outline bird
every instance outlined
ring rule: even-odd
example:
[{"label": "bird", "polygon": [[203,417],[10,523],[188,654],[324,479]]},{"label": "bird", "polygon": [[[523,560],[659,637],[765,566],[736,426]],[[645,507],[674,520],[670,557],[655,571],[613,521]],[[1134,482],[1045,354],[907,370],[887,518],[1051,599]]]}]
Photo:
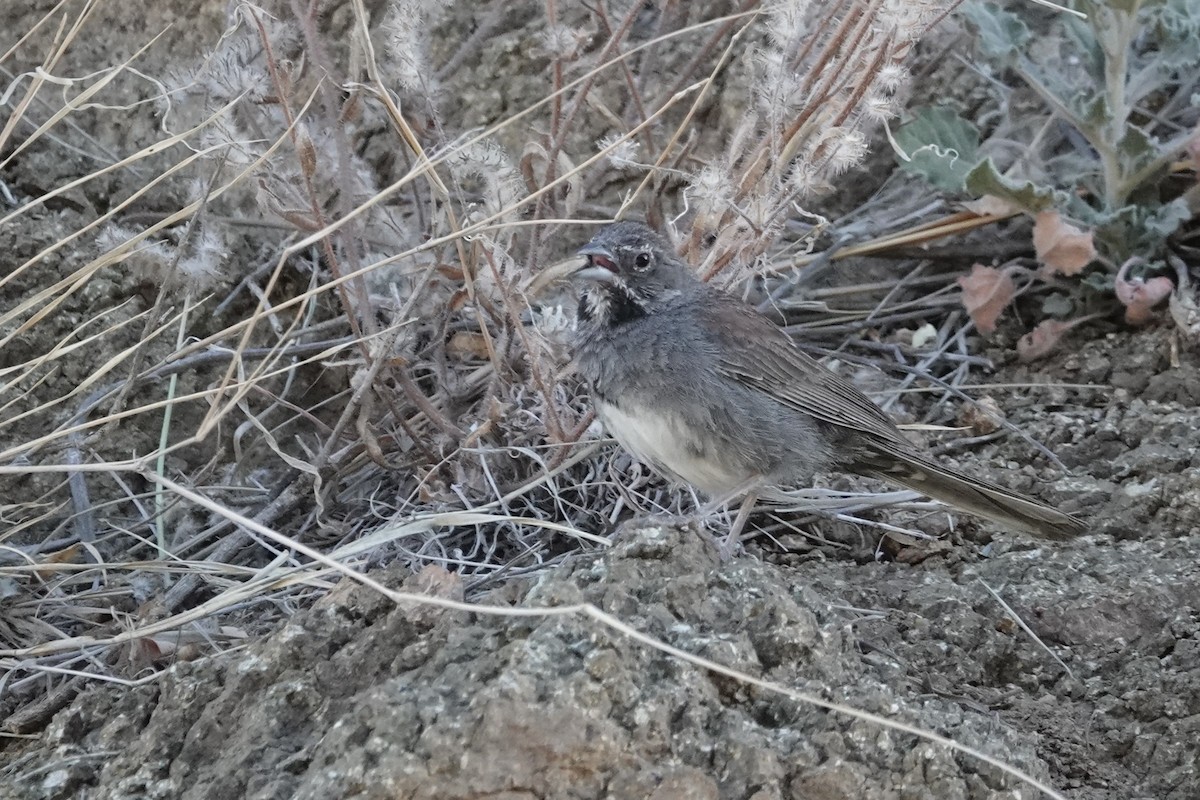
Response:
[{"label": "bird", "polygon": [[530,289],[535,296],[551,283],[565,278],[579,289],[576,329],[570,346],[574,364],[589,388],[591,403],[603,426],[630,454],[674,482],[688,484],[721,505],[745,497],[723,547],[734,547],[759,494],[766,488],[809,484],[817,473],[847,472],[893,483],[1013,529],[1044,538],[1065,539],[1084,532],[1084,521],[1032,498],[941,464],[904,436],[889,416],[857,388],[801,350],[780,327],[746,303],[699,279],[662,236],[640,221],[620,221],[603,227],[574,257],[538,275]]}]

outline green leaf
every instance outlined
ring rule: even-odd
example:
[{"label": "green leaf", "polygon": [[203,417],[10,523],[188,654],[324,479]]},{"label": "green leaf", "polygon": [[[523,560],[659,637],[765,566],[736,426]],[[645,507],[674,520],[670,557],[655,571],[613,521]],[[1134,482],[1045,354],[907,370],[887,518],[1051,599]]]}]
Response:
[{"label": "green leaf", "polygon": [[999,173],[992,160],[988,158],[973,168],[966,177],[965,184],[969,193],[979,196],[987,194],[996,196],[1009,201],[1031,213],[1035,213],[1065,202],[1067,198],[1065,193],[1046,186],[1038,186],[1027,180],[1019,180],[1006,177]]},{"label": "green leaf", "polygon": [[1166,243],[1166,239],[1192,216],[1185,199],[1180,198],[1161,206],[1128,205],[1112,213],[1098,214],[1095,232],[1097,247],[1113,261],[1119,263],[1133,255],[1138,255],[1148,259],[1160,254]]},{"label": "green leaf", "polygon": [[1014,60],[1025,51],[1032,37],[1028,28],[1020,18],[991,2],[970,2],[962,6],[962,13],[975,28],[978,35],[978,45],[985,55],[1004,61]]},{"label": "green leaf", "polygon": [[1098,295],[1106,297],[1111,297],[1115,288],[1114,274],[1101,270],[1091,272],[1082,279],[1081,284],[1086,288]]},{"label": "green leaf", "polygon": [[[1121,160],[1121,169],[1124,175],[1131,175],[1157,160],[1161,153],[1161,145],[1147,136],[1142,130],[1131,124],[1126,126],[1125,133],[1117,145],[1117,152]],[[1147,178],[1155,184],[1162,175],[1151,175]],[[1163,167],[1163,175],[1167,166],[1164,162]]]},{"label": "green leaf", "polygon": [[919,110],[911,121],[898,128],[895,134],[896,142],[909,157],[909,161],[901,161],[901,167],[905,170],[923,177],[936,187],[949,191],[962,191],[965,187],[965,178],[977,161],[979,133],[975,127],[947,107],[927,107]]},{"label": "green leaf", "polygon": [[1064,15],[1061,21],[1067,40],[1075,46],[1070,50],[1078,55],[1084,72],[1098,83],[1103,82],[1105,59],[1103,52],[1091,28],[1087,22],[1070,15]]},{"label": "green leaf", "polygon": [[1150,212],[1146,216],[1144,224],[1147,231],[1152,235],[1157,236],[1164,240],[1178,230],[1182,224],[1191,219],[1192,213],[1187,200],[1183,198],[1179,198]]},{"label": "green leaf", "polygon": [[1095,91],[1085,89],[1069,100],[1068,105],[1078,120],[1082,131],[1093,141],[1103,139],[1105,133],[1114,119],[1106,96],[1103,91]]},{"label": "green leaf", "polygon": [[[1084,227],[1094,230],[1104,225],[1111,215],[1104,211],[1093,206],[1083,196],[1073,191],[1066,198],[1065,202],[1057,206],[1065,215],[1079,223]],[[1091,196],[1099,198],[1098,191]]]},{"label": "green leaf", "polygon": [[1043,300],[1042,307],[1042,311],[1044,314],[1058,318],[1065,318],[1069,316],[1074,309],[1074,304],[1068,296],[1062,293],[1056,292],[1049,295]]},{"label": "green leaf", "polygon": [[1153,53],[1154,59],[1170,70],[1184,70],[1200,64],[1200,9],[1194,0],[1169,0],[1161,5],[1146,10],[1150,18],[1144,28],[1153,32],[1157,43]]}]

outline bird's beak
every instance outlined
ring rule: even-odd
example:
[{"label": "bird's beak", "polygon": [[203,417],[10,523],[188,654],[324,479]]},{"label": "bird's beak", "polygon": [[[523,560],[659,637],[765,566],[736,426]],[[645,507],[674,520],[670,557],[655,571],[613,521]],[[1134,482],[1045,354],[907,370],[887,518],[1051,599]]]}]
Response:
[{"label": "bird's beak", "polygon": [[579,250],[577,255],[588,258],[588,266],[598,268],[607,272],[609,279],[618,272],[615,262],[615,256],[609,248],[593,243],[589,243]]},{"label": "bird's beak", "polygon": [[616,277],[616,269],[612,252],[601,246],[590,244],[579,250],[575,257],[554,264],[541,271],[530,283],[526,289],[526,295],[531,298],[536,298],[552,284],[562,281],[574,282],[582,280],[598,282],[610,282]]}]

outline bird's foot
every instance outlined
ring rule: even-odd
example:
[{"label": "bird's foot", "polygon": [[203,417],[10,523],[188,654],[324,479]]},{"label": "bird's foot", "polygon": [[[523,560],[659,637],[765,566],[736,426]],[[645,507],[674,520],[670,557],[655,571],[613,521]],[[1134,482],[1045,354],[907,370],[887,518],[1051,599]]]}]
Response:
[{"label": "bird's foot", "polygon": [[735,533],[732,529],[726,536],[721,538],[717,545],[718,555],[722,563],[727,563],[743,552],[743,546],[739,536],[734,535]]}]

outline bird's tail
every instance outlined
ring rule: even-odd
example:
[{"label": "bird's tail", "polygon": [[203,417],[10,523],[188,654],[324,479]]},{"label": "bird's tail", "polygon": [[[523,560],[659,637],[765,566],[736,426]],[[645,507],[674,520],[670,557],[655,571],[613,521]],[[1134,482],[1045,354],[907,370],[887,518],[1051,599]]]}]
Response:
[{"label": "bird's tail", "polygon": [[1038,537],[1061,540],[1080,535],[1087,527],[1082,520],[1026,496],[937,464],[916,454],[889,453],[861,460],[857,465],[860,474],[881,479],[917,491],[965,511]]}]

